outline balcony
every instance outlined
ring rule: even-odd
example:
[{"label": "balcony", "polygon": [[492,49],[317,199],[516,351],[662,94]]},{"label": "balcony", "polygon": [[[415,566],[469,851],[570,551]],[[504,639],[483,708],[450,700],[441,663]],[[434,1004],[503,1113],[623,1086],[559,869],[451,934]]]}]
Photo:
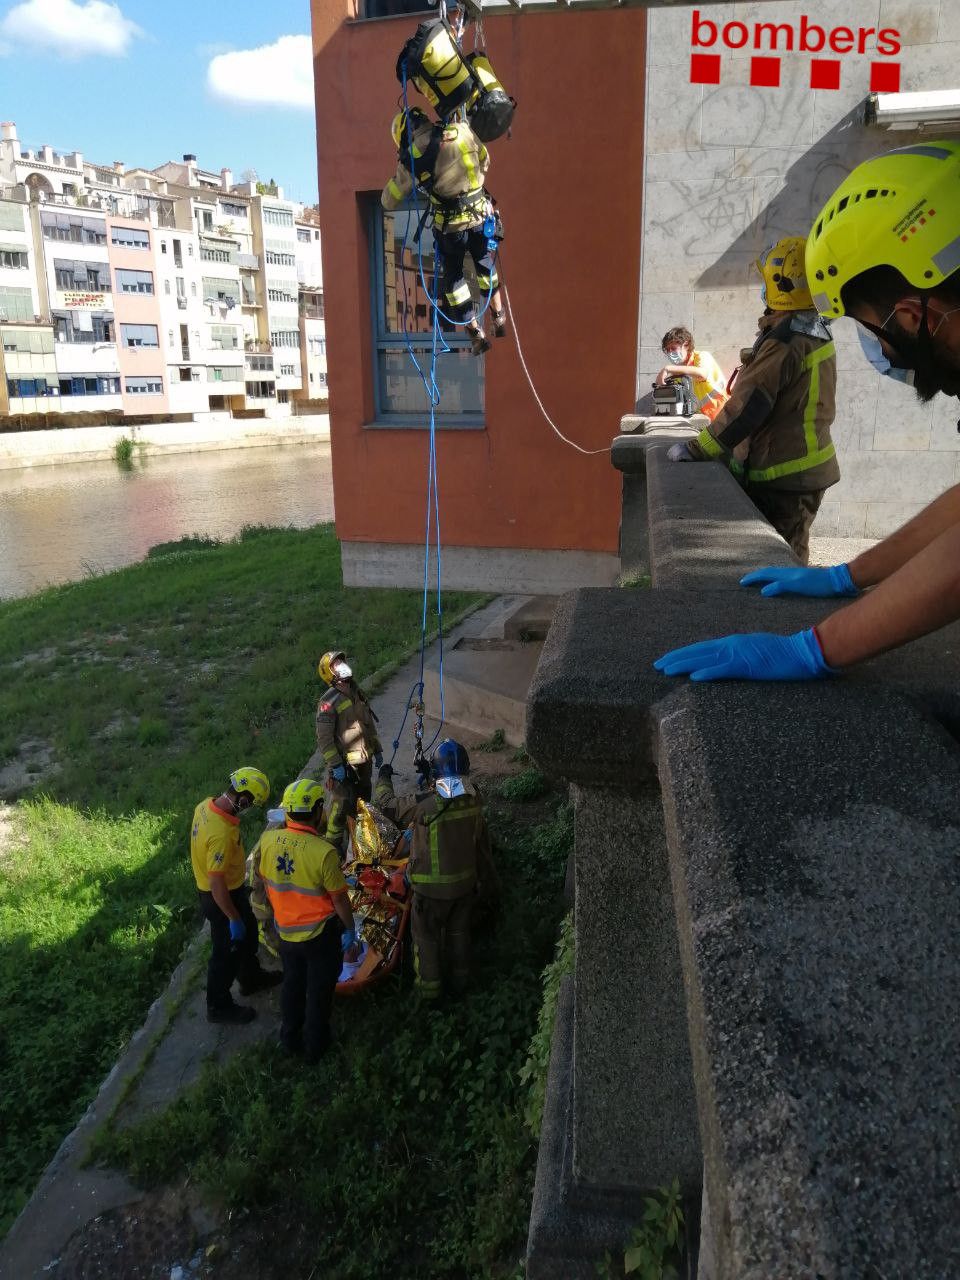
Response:
[{"label": "balcony", "polygon": [[272,354],[272,347],[269,342],[251,338],[245,338],[244,343],[244,350],[248,353],[260,353],[269,355]]},{"label": "balcony", "polygon": [[242,270],[259,271],[259,255],[255,254],[239,253],[235,253],[235,264]]},{"label": "balcony", "polygon": [[178,309],[182,310],[186,310],[188,305],[188,301],[186,297],[178,294],[177,299],[177,305]]}]

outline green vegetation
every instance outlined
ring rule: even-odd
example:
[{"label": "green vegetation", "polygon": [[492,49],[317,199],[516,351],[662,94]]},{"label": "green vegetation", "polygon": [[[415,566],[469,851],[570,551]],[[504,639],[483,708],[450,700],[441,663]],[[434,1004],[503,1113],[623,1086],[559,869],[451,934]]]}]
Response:
[{"label": "green vegetation", "polygon": [[571,811],[553,795],[543,821],[528,823],[528,813],[494,798],[489,809],[504,891],[499,917],[477,937],[473,991],[463,1001],[437,1009],[417,1005],[408,978],[336,1005],[337,1045],[313,1072],[285,1058],[268,1042],[238,1054],[224,1067],[209,1066],[198,1085],[165,1112],[134,1127],[102,1135],[97,1156],[126,1167],[138,1181],[159,1186],[186,1179],[218,1202],[245,1210],[225,1243],[238,1257],[250,1240],[271,1240],[270,1265],[260,1278],[313,1274],[335,1280],[364,1276],[416,1280],[444,1277],[514,1278],[527,1230],[536,1148],[524,1118],[529,1104],[524,1065],[542,997],[540,973],[553,948],[560,916],[564,869],[572,840]]},{"label": "green vegetation", "polygon": [[482,752],[493,753],[499,752],[505,748],[506,742],[504,731],[502,728],[498,728],[491,734],[490,738],[476,745],[474,749]]},{"label": "green vegetation", "polygon": [[[317,655],[332,644],[346,648],[361,679],[419,641],[422,596],[416,591],[348,590],[341,586],[338,543],[330,526],[304,531],[252,529],[222,547],[191,539],[128,569],[0,604],[0,753],[6,795],[21,794],[0,839],[0,999],[4,1012],[4,1044],[0,1059],[0,1232],[6,1229],[65,1133],[74,1124],[198,927],[186,840],[193,805],[222,786],[229,771],[245,761],[262,767],[278,790],[298,773],[312,749]],[[474,597],[446,595],[445,614],[452,620]]]},{"label": "green vegetation", "polygon": [[539,1014],[536,1032],[528,1047],[527,1059],[520,1073],[521,1082],[527,1085],[528,1093],[524,1109],[525,1122],[533,1134],[539,1138],[546,1093],[547,1076],[561,983],[562,979],[573,972],[575,956],[575,939],[573,915],[571,911],[563,920],[553,959],[543,972],[543,1000]]},{"label": "green vegetation", "polygon": [[134,448],[134,442],[126,436],[122,436],[115,442],[114,449],[114,457],[117,465],[124,469],[129,469],[132,467]]},{"label": "green vegetation", "polygon": [[608,1252],[596,1270],[602,1280],[609,1280],[622,1276],[633,1277],[637,1280],[677,1280],[685,1243],[682,1198],[678,1178],[668,1187],[660,1187],[655,1194],[644,1199],[645,1209],[641,1225],[634,1228],[622,1255],[622,1264]]},{"label": "green vegetation", "polygon": [[519,802],[528,802],[539,798],[548,793],[551,787],[550,781],[538,770],[534,767],[529,767],[517,774],[507,777],[499,784],[498,792],[503,798]]}]

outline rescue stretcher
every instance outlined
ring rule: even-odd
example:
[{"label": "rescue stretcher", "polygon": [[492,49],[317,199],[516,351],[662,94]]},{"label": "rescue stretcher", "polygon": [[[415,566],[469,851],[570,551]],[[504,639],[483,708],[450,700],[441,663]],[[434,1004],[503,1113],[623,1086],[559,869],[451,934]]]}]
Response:
[{"label": "rescue stretcher", "polygon": [[359,800],[357,817],[351,828],[351,848],[354,858],[344,869],[349,889],[349,898],[359,945],[346,953],[336,991],[345,996],[355,995],[396,972],[401,962],[409,923],[412,895],[405,873],[407,861],[404,833],[374,807]]}]

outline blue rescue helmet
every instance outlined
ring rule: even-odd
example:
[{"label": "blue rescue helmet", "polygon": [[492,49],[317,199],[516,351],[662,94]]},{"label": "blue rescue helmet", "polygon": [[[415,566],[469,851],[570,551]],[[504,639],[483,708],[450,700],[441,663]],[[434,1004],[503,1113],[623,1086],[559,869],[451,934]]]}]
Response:
[{"label": "blue rescue helmet", "polygon": [[468,775],[470,771],[470,763],[468,753],[462,745],[451,739],[446,739],[438,745],[433,754],[432,761],[432,769],[434,778],[453,777],[462,777]]}]

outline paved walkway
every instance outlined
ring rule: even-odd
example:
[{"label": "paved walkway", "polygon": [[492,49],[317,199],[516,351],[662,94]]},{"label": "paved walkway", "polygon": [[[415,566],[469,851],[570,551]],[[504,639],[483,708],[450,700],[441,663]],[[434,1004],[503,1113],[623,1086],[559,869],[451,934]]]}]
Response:
[{"label": "paved walkway", "polygon": [[[72,1234],[104,1212],[139,1199],[143,1193],[121,1174],[82,1166],[93,1134],[115,1112],[123,1124],[165,1107],[197,1078],[206,1060],[221,1061],[241,1047],[276,1033],[278,1022],[278,993],[276,989],[249,998],[260,1016],[245,1027],[221,1027],[206,1023],[203,981],[204,932],[191,945],[166,990],[151,1007],[143,1027],[134,1036],[75,1130],[64,1141],[29,1201],[0,1248],[0,1280],[50,1280],[51,1266]],[[407,661],[372,697],[380,720],[381,735],[388,759],[411,691],[419,673],[419,655]],[[452,648],[461,637],[485,638],[501,636],[504,619],[530,597],[502,595],[466,619],[443,642]],[[395,762],[397,791],[414,784],[412,711]],[[429,743],[440,726],[435,719],[424,719],[425,743]],[[478,736],[457,728],[457,736],[470,746]],[[436,643],[428,651],[428,659],[438,650]],[[200,1220],[198,1230],[210,1230]]]}]

